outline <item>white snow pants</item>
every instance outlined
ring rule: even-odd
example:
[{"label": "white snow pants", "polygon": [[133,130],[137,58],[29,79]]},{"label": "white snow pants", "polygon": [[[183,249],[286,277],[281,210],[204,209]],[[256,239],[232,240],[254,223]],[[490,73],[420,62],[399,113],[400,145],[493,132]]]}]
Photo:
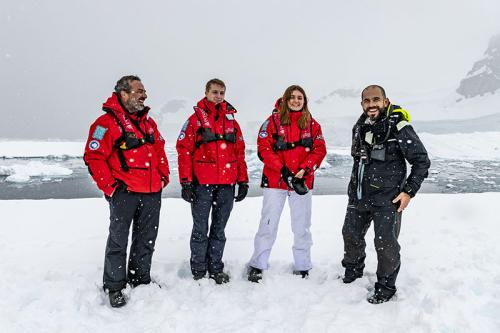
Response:
[{"label": "white snow pants", "polygon": [[268,269],[268,262],[271,250],[277,236],[279,220],[287,197],[290,209],[292,231],[294,234],[294,243],[292,248],[294,260],[294,270],[308,270],[312,268],[310,251],[312,244],[312,239],[310,231],[311,222],[312,190],[304,195],[299,195],[294,192],[285,190],[277,189],[263,188],[263,203],[259,228],[254,240],[254,252],[249,263],[250,266],[264,270]]}]

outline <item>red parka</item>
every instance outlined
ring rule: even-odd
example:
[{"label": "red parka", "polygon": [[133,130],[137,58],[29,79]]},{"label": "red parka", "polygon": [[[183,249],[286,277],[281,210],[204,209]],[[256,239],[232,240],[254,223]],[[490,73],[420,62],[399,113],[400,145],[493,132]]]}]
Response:
[{"label": "red parka", "polygon": [[[272,114],[263,124],[260,129],[257,141],[259,158],[263,161],[264,165],[261,187],[272,188],[287,190],[288,188],[286,183],[282,178],[280,170],[284,165],[294,174],[303,169],[306,171],[304,176],[305,182],[309,189],[313,189],[314,179],[314,173],[326,155],[326,147],[320,124],[315,119],[311,118],[308,130],[312,139],[312,147],[304,147],[300,145],[295,145],[295,147],[285,150],[276,150],[275,146],[280,124]],[[290,125],[283,125],[284,133],[284,139],[286,143],[291,143],[298,142],[301,138],[302,132],[298,125],[298,120],[301,116],[301,112],[290,112]],[[278,109],[281,98],[276,103],[275,113]]]},{"label": "red parka", "polygon": [[[135,114],[129,114],[120,103],[117,94],[113,93],[103,105],[103,109],[106,113],[98,118],[91,126],[85,149],[84,160],[94,180],[99,188],[106,195],[110,196],[113,192],[119,181],[125,183],[129,191],[144,193],[152,193],[160,191],[163,179],[165,186],[169,181],[169,165],[164,149],[165,142],[158,130],[155,122],[148,115],[149,107]],[[154,143],[146,142],[138,147],[126,150],[119,148],[121,144],[124,148],[124,141],[119,139],[126,136],[140,140],[147,136],[153,139]],[[124,161],[129,171],[124,170],[119,155],[119,149],[123,152]],[[118,119],[125,119],[126,123],[121,126]],[[127,135],[122,136],[124,129]],[[138,129],[134,122],[138,125]]]},{"label": "red parka", "polygon": [[[234,118],[236,111],[230,104],[225,101],[216,105],[205,98],[197,103],[194,114],[190,116],[183,126],[179,135],[176,146],[178,154],[178,166],[180,182],[196,182],[200,184],[235,184],[241,182],[248,182],[247,166],[245,160],[245,145],[243,136],[239,125]],[[206,130],[218,136],[217,140],[206,142],[202,140],[202,130]],[[229,132],[233,132],[234,142],[220,138]],[[201,109],[196,113],[196,107]],[[204,115],[205,119],[199,115]]]}]

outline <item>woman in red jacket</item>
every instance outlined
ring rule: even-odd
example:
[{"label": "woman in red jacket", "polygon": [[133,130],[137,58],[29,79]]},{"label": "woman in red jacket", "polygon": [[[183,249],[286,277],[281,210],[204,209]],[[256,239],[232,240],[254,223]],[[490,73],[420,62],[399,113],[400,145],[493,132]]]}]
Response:
[{"label": "woman in red jacket", "polygon": [[290,206],[292,230],[294,234],[293,254],[294,258],[294,274],[300,275],[305,278],[312,267],[310,255],[312,240],[310,231],[311,219],[312,193],[314,181],[314,173],[326,155],[326,146],[319,123],[313,119],[309,111],[305,92],[299,85],[292,85],[286,89],[282,97],[277,102],[273,114],[262,124],[257,141],[259,158],[263,161],[264,165],[261,187],[263,187],[263,204],[259,228],[254,241],[254,252],[249,263],[248,280],[257,283],[262,277],[262,270],[268,269],[269,256],[277,234],[279,220],[287,197]]}]

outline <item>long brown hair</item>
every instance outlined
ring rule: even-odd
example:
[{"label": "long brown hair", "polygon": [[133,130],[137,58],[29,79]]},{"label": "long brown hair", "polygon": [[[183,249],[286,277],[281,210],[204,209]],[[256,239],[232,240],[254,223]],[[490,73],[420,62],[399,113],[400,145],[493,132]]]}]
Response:
[{"label": "long brown hair", "polygon": [[279,108],[280,122],[284,125],[290,125],[290,116],[289,114],[291,111],[288,106],[288,102],[291,98],[292,92],[299,91],[303,95],[304,99],[304,104],[301,113],[301,115],[298,120],[298,125],[300,129],[306,129],[307,124],[311,117],[311,114],[308,108],[308,102],[306,94],[303,88],[298,85],[290,85],[285,91],[282,98]]}]

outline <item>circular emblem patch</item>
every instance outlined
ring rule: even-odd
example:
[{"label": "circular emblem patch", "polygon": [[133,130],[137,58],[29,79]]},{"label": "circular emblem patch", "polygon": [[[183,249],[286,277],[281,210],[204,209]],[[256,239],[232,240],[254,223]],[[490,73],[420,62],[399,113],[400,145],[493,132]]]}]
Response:
[{"label": "circular emblem patch", "polygon": [[185,138],[185,134],[186,133],[182,132],[179,134],[178,140],[183,140]]},{"label": "circular emblem patch", "polygon": [[99,142],[97,140],[93,140],[89,142],[89,149],[93,150],[97,150],[100,146]]},{"label": "circular emblem patch", "polygon": [[268,135],[266,131],[263,131],[259,133],[259,137],[262,138],[266,138]]}]

